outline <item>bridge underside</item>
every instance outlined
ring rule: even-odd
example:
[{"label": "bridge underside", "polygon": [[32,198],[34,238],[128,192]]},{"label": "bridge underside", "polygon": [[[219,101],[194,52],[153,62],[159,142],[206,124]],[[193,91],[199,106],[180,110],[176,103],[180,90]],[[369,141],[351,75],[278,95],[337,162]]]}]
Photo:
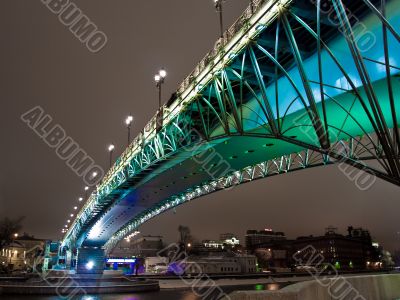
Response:
[{"label": "bridge underside", "polygon": [[[294,127],[289,129],[287,138],[283,139],[270,137],[265,137],[261,132],[262,128],[240,135],[222,135],[210,142],[183,147],[185,150],[164,161],[162,165],[154,169],[150,169],[151,173],[143,178],[137,186],[121,201],[114,205],[94,227],[88,236],[85,245],[101,245],[111,239],[120,230],[118,241],[151,217],[197,197],[193,195],[188,198],[187,194],[194,193],[200,187],[223,180],[223,185],[216,190],[232,187],[226,181],[239,172],[241,177],[248,169],[252,171],[263,164],[268,165],[271,170],[265,174],[260,174],[252,179],[250,173],[248,178],[239,182],[232,182],[233,186],[257,179],[312,167],[345,162],[351,160],[359,164],[359,168],[376,176],[376,170],[382,170],[380,163],[381,155],[374,146],[377,142],[377,136],[371,135],[355,138],[348,133],[354,130],[354,122],[349,120],[345,112],[339,112],[335,104],[327,102],[327,112],[335,115],[335,121],[330,125],[336,128],[342,128],[343,132],[337,140],[332,140],[332,148],[338,156],[331,156],[323,152],[304,147],[303,143],[310,143],[314,141],[315,134],[308,134],[310,128]],[[353,107],[353,112],[357,111],[353,95],[342,95],[343,99],[336,99],[344,106]],[[297,120],[304,117],[304,111],[298,111],[285,120],[291,125],[290,119]],[[373,159],[374,169],[370,169],[367,163]],[[209,192],[201,192],[201,196],[216,191],[210,188]],[[400,83],[395,96],[400,97]],[[121,229],[121,224],[131,224],[125,226]],[[132,223],[132,216],[136,217]]]},{"label": "bridge underside", "polygon": [[[270,22],[249,24],[243,21],[240,41],[245,41],[240,49],[227,47],[207,63],[211,66],[190,81],[190,91],[177,96],[176,103],[164,109],[173,117],[152,133],[151,137],[140,143],[140,152],[134,152],[135,144],[122,156],[108,177],[82,211],[64,240],[64,245],[72,248],[81,246],[112,248],[118,241],[151,217],[193,198],[254,179],[332,163],[339,161],[400,186],[399,136],[400,62],[399,35],[395,29],[400,28],[400,0],[383,2],[363,0],[357,1],[322,0],[315,3],[300,0],[287,2],[281,7],[278,1],[267,1],[261,9],[260,18],[271,13]],[[247,39],[252,29],[256,30],[251,39]],[[279,7],[273,16],[272,10]]]}]

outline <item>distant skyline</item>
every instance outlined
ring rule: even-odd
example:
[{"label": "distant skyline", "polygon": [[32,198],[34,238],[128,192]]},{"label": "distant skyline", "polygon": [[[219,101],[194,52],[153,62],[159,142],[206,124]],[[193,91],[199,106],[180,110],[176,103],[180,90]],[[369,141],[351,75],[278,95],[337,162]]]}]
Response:
[{"label": "distant skyline", "polygon": [[[125,116],[133,114],[132,137],[136,136],[155,113],[158,105],[158,97],[153,75],[163,66],[169,74],[163,87],[163,102],[167,101],[178,85],[213,46],[219,35],[218,17],[211,0],[123,1],[88,0],[79,4],[85,14],[107,34],[108,42],[100,52],[93,54],[39,1],[3,0],[0,5],[2,46],[0,50],[1,78],[2,84],[0,130],[3,143],[0,149],[0,156],[3,160],[0,170],[0,217],[26,216],[23,231],[41,238],[59,239],[64,225],[74,206],[81,206],[78,198],[83,196],[85,183],[60,160],[54,152],[19,119],[22,114],[37,105],[43,107],[94,160],[107,171],[109,161],[108,146],[111,142],[116,146],[114,158],[121,153],[126,145]],[[368,191],[361,191],[334,166],[328,166],[300,171],[260,180],[203,197],[163,214],[143,225],[139,230],[144,234],[163,235],[166,241],[175,241],[179,235],[177,229],[180,224],[189,226],[194,237],[216,239],[220,233],[231,232],[239,236],[242,243],[246,230],[268,228],[285,232],[289,238],[310,234],[322,235],[328,225],[338,226],[338,232],[345,234],[348,225],[368,229],[373,237],[389,250],[400,249],[399,200],[399,187],[378,179]],[[233,23],[248,4],[248,0],[226,1],[224,16],[225,28]]]}]

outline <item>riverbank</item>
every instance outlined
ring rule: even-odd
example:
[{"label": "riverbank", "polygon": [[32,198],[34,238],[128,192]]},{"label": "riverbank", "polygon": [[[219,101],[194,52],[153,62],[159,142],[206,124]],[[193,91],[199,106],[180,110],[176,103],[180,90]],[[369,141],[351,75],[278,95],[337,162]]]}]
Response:
[{"label": "riverbank", "polygon": [[238,286],[245,285],[249,286],[261,284],[262,285],[274,285],[272,284],[285,285],[310,280],[313,278],[309,276],[301,276],[303,277],[281,278],[273,278],[269,277],[267,278],[245,279],[239,279],[231,278],[219,279],[211,280],[207,282],[203,281],[200,283],[197,282],[195,278],[185,278],[184,280],[164,279],[160,279],[159,282],[160,289],[187,289],[191,284],[196,285],[200,285],[204,287],[218,286],[222,287],[231,286]]},{"label": "riverbank", "polygon": [[228,297],[222,298],[226,300],[240,300],[244,299],[251,300],[273,300],[277,299],[288,300],[295,300],[299,299],[306,300],[312,300],[317,299],[321,300],[338,299],[348,300],[355,299],[373,299],[386,300],[399,299],[400,295],[400,274],[382,274],[378,275],[344,276],[332,278],[325,278],[321,280],[311,280],[294,284],[283,288],[278,291],[237,291],[230,293]]}]

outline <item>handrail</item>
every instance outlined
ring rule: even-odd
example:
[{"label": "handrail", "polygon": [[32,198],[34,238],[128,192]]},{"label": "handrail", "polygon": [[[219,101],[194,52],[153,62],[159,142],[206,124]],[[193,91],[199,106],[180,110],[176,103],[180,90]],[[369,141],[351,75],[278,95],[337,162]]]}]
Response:
[{"label": "handrail", "polygon": [[[264,3],[272,0],[251,0],[250,3],[240,17],[224,32],[223,37],[218,39],[213,49],[206,54],[195,67],[191,73],[186,77],[178,87],[177,91],[180,96],[194,81],[194,80],[208,65],[218,54],[233,38],[243,27],[246,23],[258,10]],[[156,132],[155,126],[158,112],[154,115],[146,125],[142,132],[138,135],[124,151],[121,155],[119,163],[114,164],[108,171],[104,177],[101,185],[109,181],[117,168],[124,164],[123,163],[130,154],[140,152],[143,145],[143,135],[146,131],[150,137]],[[163,124],[165,124],[164,120],[169,117],[169,113],[164,113],[163,118]],[[169,109],[164,105],[162,109],[167,110]],[[179,98],[173,102],[180,101]],[[173,103],[169,106],[175,105]]]},{"label": "handrail", "polygon": [[156,123],[158,114],[163,111],[162,121],[163,127],[167,122],[172,113],[170,110],[171,107],[178,107],[182,100],[181,96],[190,86],[194,81],[210,64],[233,39],[238,32],[243,29],[247,22],[258,12],[259,8],[267,2],[277,2],[277,0],[250,0],[250,4],[248,6],[239,18],[224,32],[223,37],[218,39],[213,49],[206,54],[195,67],[193,71],[186,77],[178,87],[177,92],[178,96],[176,100],[166,107],[166,105],[162,106],[150,120],[139,134],[133,140],[119,157],[116,162],[107,172],[101,181],[101,183],[97,185],[95,191],[90,195],[85,204],[81,209],[65,236],[66,239],[72,232],[75,224],[85,211],[97,199],[96,194],[114,178],[117,170],[122,170],[129,161],[129,158],[140,152],[146,143],[147,138],[155,136],[157,132]]}]

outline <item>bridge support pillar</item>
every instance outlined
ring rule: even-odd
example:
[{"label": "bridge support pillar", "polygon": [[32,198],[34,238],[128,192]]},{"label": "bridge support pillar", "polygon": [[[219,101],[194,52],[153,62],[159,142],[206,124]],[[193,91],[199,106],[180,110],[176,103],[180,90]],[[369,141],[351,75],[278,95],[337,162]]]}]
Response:
[{"label": "bridge support pillar", "polygon": [[73,254],[72,250],[67,250],[65,253],[65,258],[64,256],[65,261],[64,262],[67,269],[69,270],[73,268]]},{"label": "bridge support pillar", "polygon": [[76,268],[77,274],[103,274],[105,265],[105,253],[103,249],[95,247],[85,247],[83,248],[79,248],[77,252],[77,263]]}]

